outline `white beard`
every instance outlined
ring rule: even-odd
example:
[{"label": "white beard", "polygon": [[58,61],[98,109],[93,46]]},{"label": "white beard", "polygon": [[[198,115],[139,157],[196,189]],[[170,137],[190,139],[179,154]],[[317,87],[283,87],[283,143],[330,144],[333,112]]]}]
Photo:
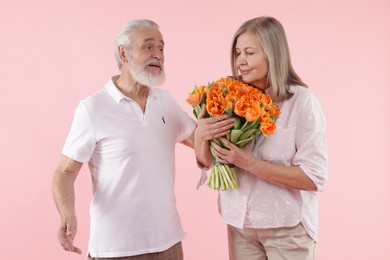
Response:
[{"label": "white beard", "polygon": [[[164,68],[161,62],[154,60],[156,59],[150,59],[152,60],[148,60],[145,64],[140,64],[135,61],[131,60],[130,59],[129,66],[129,71],[134,80],[135,80],[142,85],[150,87],[158,86],[164,83],[165,81],[165,75]],[[146,70],[146,67],[151,64],[155,64],[157,63],[161,66],[161,71],[157,74],[156,75],[151,73]]]}]

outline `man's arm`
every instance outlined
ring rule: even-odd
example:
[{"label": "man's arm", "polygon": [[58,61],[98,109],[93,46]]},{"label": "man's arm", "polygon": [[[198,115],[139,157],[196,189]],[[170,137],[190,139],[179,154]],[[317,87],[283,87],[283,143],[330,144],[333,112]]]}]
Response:
[{"label": "man's arm", "polygon": [[53,197],[61,218],[61,224],[58,233],[58,238],[64,250],[82,254],[81,250],[72,244],[77,232],[77,221],[75,211],[75,203],[74,184],[83,163],[71,159],[65,156],[62,156],[59,166],[55,172],[53,179],[52,187]]}]

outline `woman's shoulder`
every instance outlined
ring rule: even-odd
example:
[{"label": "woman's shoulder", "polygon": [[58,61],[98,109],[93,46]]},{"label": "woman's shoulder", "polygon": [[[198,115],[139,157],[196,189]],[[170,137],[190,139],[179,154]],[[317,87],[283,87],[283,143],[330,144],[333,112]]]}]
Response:
[{"label": "woman's shoulder", "polygon": [[308,87],[297,85],[293,85],[289,87],[289,92],[293,94],[292,98],[298,100],[296,99],[303,100],[309,100],[315,97],[313,93]]},{"label": "woman's shoulder", "polygon": [[309,95],[311,91],[310,91],[308,87],[299,85],[290,85],[289,88],[289,92],[295,95],[295,94],[302,95]]},{"label": "woman's shoulder", "polygon": [[290,91],[293,95],[291,98],[292,102],[296,104],[300,104],[297,106],[305,107],[309,106],[313,106],[318,107],[316,106],[321,106],[319,101],[317,97],[315,95],[309,88],[304,86],[294,85],[295,86],[290,86]]}]

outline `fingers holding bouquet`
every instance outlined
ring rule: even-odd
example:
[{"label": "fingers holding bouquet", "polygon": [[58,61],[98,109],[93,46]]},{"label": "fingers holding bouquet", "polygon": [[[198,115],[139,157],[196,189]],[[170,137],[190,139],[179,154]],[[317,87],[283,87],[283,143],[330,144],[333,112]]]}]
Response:
[{"label": "fingers holding bouquet", "polygon": [[243,169],[244,169],[249,165],[251,160],[255,159],[252,152],[250,144],[241,148],[235,145],[225,138],[221,137],[220,140],[223,144],[224,148],[216,143],[217,142],[212,142],[212,147],[214,151],[215,156],[216,156],[218,161],[223,164],[232,164]]},{"label": "fingers holding bouquet", "polygon": [[239,188],[239,183],[236,174],[235,166],[245,169],[254,157],[248,144],[259,134],[266,136],[271,135],[275,132],[276,128],[275,122],[280,113],[279,107],[273,103],[272,99],[260,90],[243,82],[237,80],[226,78],[222,78],[205,86],[196,87],[190,94],[186,101],[193,107],[193,113],[198,119],[198,126],[196,132],[197,138],[203,142],[210,141],[211,145],[211,152],[214,159],[208,183],[209,187],[216,190],[226,190]]},{"label": "fingers holding bouquet", "polygon": [[234,125],[234,118],[230,118],[225,114],[220,116],[212,117],[205,118],[206,113],[206,109],[204,103],[200,112],[198,116],[198,125],[196,130],[200,140],[207,141],[225,136],[229,133],[231,129]]}]

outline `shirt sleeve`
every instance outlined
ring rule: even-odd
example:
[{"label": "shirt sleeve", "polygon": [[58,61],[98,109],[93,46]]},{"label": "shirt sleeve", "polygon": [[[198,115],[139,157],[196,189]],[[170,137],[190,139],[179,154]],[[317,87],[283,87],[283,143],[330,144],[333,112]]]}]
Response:
[{"label": "shirt sleeve", "polygon": [[72,159],[83,163],[87,163],[90,159],[92,155],[96,145],[95,137],[93,129],[89,115],[84,105],[81,102],[75,111],[73,120],[70,131],[66,139],[62,152],[62,154]]},{"label": "shirt sleeve", "polygon": [[168,94],[177,117],[179,127],[176,138],[176,142],[180,142],[182,141],[192,134],[195,129],[197,124],[195,120],[190,117],[177,103],[172,97],[170,94]]},{"label": "shirt sleeve", "polygon": [[324,191],[326,180],[328,179],[327,158],[326,129],[326,122],[319,102],[314,95],[307,91],[307,95],[304,95],[304,99],[300,101],[301,105],[299,111],[296,132],[296,147],[297,151],[292,161],[292,165],[298,165],[314,183],[316,186],[318,191]]}]

